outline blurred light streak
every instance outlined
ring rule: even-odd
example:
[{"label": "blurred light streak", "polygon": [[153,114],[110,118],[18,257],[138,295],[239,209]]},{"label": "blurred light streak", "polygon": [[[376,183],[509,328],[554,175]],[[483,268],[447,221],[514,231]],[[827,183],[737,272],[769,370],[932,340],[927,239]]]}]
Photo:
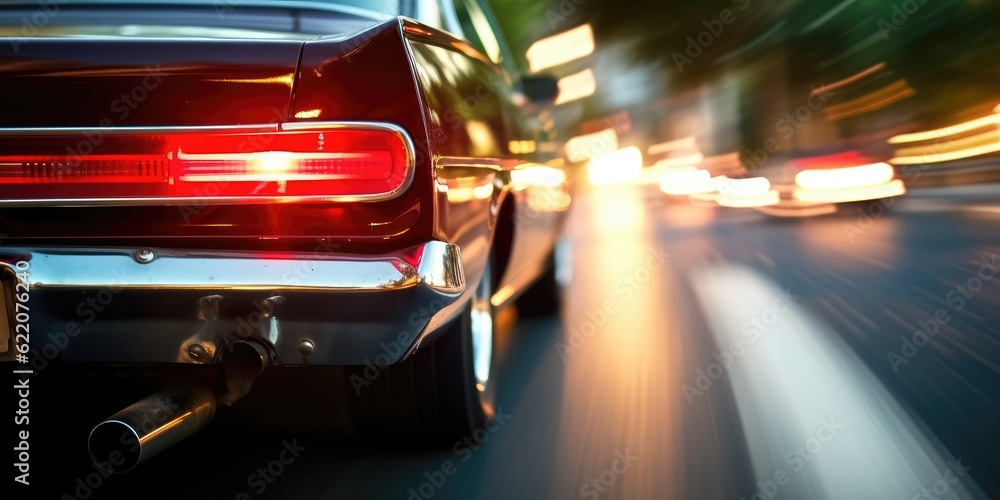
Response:
[{"label": "blurred light streak", "polygon": [[733,208],[755,208],[772,206],[780,204],[780,193],[776,190],[770,190],[763,194],[752,196],[741,196],[726,194],[721,194],[716,198],[716,202],[721,206]]},{"label": "blurred light streak", "polygon": [[880,199],[901,196],[907,192],[901,179],[896,179],[884,184],[857,188],[816,190],[804,189],[796,189],[793,194],[796,200],[813,203],[844,203]]},{"label": "blurred light streak", "polygon": [[786,18],[776,23],[767,31],[748,42],[743,44],[737,49],[722,56],[712,64],[717,66],[736,58],[750,51],[766,41],[774,35],[782,30],[787,22]]},{"label": "blurred light streak", "polygon": [[905,79],[901,79],[883,88],[858,98],[839,104],[827,106],[826,111],[828,120],[833,121],[869,112],[883,107],[915,94],[915,90],[911,88]]},{"label": "blurred light streak", "polygon": [[770,181],[766,178],[762,177],[758,177],[739,179],[735,179],[724,176],[718,176],[712,179],[713,187],[720,193],[728,196],[750,198],[767,195],[771,189]]},{"label": "blurred light streak", "polygon": [[774,217],[795,218],[800,218],[813,217],[834,214],[838,211],[836,204],[821,204],[817,205],[811,204],[801,205],[787,204],[783,203],[776,206],[764,207],[757,208],[760,212]]},{"label": "blurred light streak", "polygon": [[978,156],[1000,151],[1000,130],[994,130],[961,139],[919,147],[907,148],[897,151],[897,156],[889,161],[895,164],[913,164],[936,163]]},{"label": "blurred light streak", "polygon": [[835,154],[828,155],[797,158],[790,161],[788,165],[802,170],[816,168],[826,169],[833,168],[852,167],[869,163],[870,161],[867,157],[860,154],[857,151],[851,150]]},{"label": "blurred light streak", "polygon": [[666,169],[655,166],[643,168],[639,177],[633,181],[635,184],[644,186],[649,185],[658,185],[663,174]]},{"label": "blurred light streak", "polygon": [[629,147],[615,152],[598,155],[591,160],[588,169],[588,178],[593,186],[601,186],[625,183],[635,180],[640,176],[643,168],[643,159],[641,151],[635,147]]},{"label": "blurred light streak", "polygon": [[[717,346],[743,345],[744,354],[727,369],[753,469],[758,478],[771,478],[776,471],[787,471],[792,480],[780,486],[780,498],[917,498],[930,478],[938,478],[954,458],[935,436],[925,434],[921,426],[833,330],[795,303],[794,290],[786,291],[755,270],[744,266],[718,265],[692,274],[691,281]],[[831,438],[817,440],[818,450],[809,445],[808,461],[803,460],[803,468],[792,468],[788,457],[817,435],[822,427],[831,435],[830,424],[841,426]],[[953,498],[986,498],[972,477],[967,476],[950,485]],[[768,327],[747,331],[751,320],[755,319]]]},{"label": "blurred light streak", "polygon": [[898,144],[924,141],[943,138],[971,131],[976,129],[1000,124],[1000,105],[994,111],[994,113],[986,116],[946,127],[920,132],[898,135],[893,137],[888,140],[888,144]]},{"label": "blurred light streak", "polygon": [[210,79],[204,80],[210,82],[234,83],[251,84],[277,84],[287,86],[291,88],[294,82],[294,73],[287,73],[289,74],[278,75],[270,77],[258,78],[240,78],[218,79]]},{"label": "blurred light streak", "polygon": [[747,169],[741,161],[740,152],[733,152],[720,155],[706,157],[702,163],[702,167],[716,175],[746,175]]},{"label": "blurred light streak", "polygon": [[471,177],[463,177],[448,179],[446,184],[439,184],[439,191],[446,193],[449,202],[456,203],[466,203],[475,200],[485,200],[491,198],[494,192],[494,187],[492,176],[482,177],[483,178]]},{"label": "blurred light streak", "polygon": [[694,167],[699,165],[704,160],[704,156],[700,153],[692,154],[692,155],[670,158],[658,161],[654,166],[665,169],[672,169],[682,167]]},{"label": "blurred light streak", "polygon": [[833,56],[819,63],[817,69],[824,71],[834,65],[850,59],[865,50],[871,47],[885,42],[884,38],[880,32],[876,31],[864,39],[845,50],[840,50]]},{"label": "blurred light streak", "polygon": [[812,90],[811,94],[816,95],[831,91],[857,81],[882,69],[886,66],[884,62],[881,62],[854,75],[830,84],[823,85]]},{"label": "blurred light streak", "polygon": [[537,41],[530,46],[526,54],[531,72],[536,72],[570,62],[587,56],[594,53],[595,47],[593,31],[589,23],[571,30]]},{"label": "blurred light streak", "polygon": [[588,160],[600,154],[610,153],[619,149],[619,145],[618,134],[612,129],[608,129],[601,132],[574,137],[567,141],[566,145],[567,159],[571,162],[576,163]]},{"label": "blurred light streak", "polygon": [[903,165],[912,164],[937,163],[950,161],[978,156],[993,153],[1000,151],[1000,143],[995,143],[991,144],[947,153],[911,157],[904,157],[894,158],[890,160],[891,163]]},{"label": "blurred light streak", "polygon": [[824,24],[851,5],[857,2],[859,0],[845,0],[828,11],[810,24],[799,33],[807,33]]},{"label": "blurred light streak", "polygon": [[688,136],[683,138],[657,144],[653,145],[648,148],[648,154],[651,156],[656,156],[669,153],[676,151],[698,151],[700,150],[695,136]]},{"label": "blurred light streak", "polygon": [[595,75],[592,69],[588,69],[583,71],[563,78],[558,81],[559,95],[555,103],[557,105],[561,105],[588,97],[594,94],[597,89],[597,84]]},{"label": "blurred light streak", "polygon": [[530,165],[511,171],[511,180],[516,189],[522,189],[528,187],[556,188],[561,187],[567,178],[564,171],[546,166],[540,165]]},{"label": "blurred light streak", "polygon": [[612,115],[588,120],[580,124],[580,130],[582,134],[591,133],[603,130],[607,128],[612,128],[620,135],[629,133],[632,129],[632,119],[628,111],[622,111]]},{"label": "blurred light streak", "polygon": [[842,168],[804,170],[798,173],[795,178],[796,185],[801,188],[809,190],[837,190],[883,184],[892,180],[895,174],[893,168],[885,163],[875,163],[875,164]]},{"label": "blurred light streak", "polygon": [[692,168],[683,168],[673,169],[665,173],[662,178],[660,184],[660,189],[666,194],[679,196],[700,193],[708,193],[715,192],[715,188],[713,185],[711,175],[707,170],[701,169],[696,169]]}]

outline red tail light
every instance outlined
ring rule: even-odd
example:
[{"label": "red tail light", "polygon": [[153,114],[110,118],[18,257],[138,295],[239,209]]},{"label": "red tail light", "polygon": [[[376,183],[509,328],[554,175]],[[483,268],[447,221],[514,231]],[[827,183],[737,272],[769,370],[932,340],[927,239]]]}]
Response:
[{"label": "red tail light", "polygon": [[130,199],[175,200],[180,198],[217,199],[239,202],[294,199],[338,200],[383,199],[398,193],[406,187],[413,170],[413,151],[405,133],[391,126],[367,125],[352,128],[349,123],[328,128],[299,129],[302,125],[294,124],[281,131],[265,132],[218,132],[188,131],[160,133],[109,130],[77,135],[43,135],[24,137],[15,145],[8,136],[3,139],[3,150],[17,152],[0,155],[0,200],[41,199],[105,200]]}]

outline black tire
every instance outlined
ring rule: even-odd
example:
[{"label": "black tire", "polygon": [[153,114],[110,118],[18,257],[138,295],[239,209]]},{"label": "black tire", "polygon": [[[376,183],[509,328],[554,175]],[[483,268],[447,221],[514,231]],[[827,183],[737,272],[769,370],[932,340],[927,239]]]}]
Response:
[{"label": "black tire", "polygon": [[[495,403],[495,367],[491,360],[495,345],[495,317],[488,299],[492,292],[492,282],[488,268],[474,298],[463,308],[461,313],[432,344],[423,347],[403,362],[383,368],[378,377],[368,385],[358,388],[351,381],[359,376],[364,380],[363,367],[351,367],[347,373],[350,412],[356,428],[369,438],[388,438],[393,441],[414,441],[425,444],[450,444],[484,426],[493,414]],[[488,324],[490,361],[483,390],[476,387],[480,382],[475,373],[474,362],[475,329]]]},{"label": "black tire", "polygon": [[529,288],[515,302],[519,315],[523,317],[538,317],[554,315],[560,312],[562,303],[561,290],[556,278],[556,268],[554,253],[547,259],[547,268],[544,274]]}]

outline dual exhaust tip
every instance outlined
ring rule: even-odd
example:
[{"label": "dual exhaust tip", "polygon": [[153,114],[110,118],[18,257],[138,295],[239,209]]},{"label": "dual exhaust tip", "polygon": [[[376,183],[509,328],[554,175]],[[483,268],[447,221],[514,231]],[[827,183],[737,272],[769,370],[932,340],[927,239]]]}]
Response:
[{"label": "dual exhaust tip", "polygon": [[[112,473],[128,472],[149,458],[201,430],[211,422],[217,410],[218,400],[212,390],[205,386],[193,386],[157,392],[131,405],[100,423],[91,431],[88,441],[88,449],[94,464]],[[230,375],[240,380],[251,381],[261,374],[268,364],[267,350],[258,343],[240,340],[227,344],[220,356],[220,361]]]}]

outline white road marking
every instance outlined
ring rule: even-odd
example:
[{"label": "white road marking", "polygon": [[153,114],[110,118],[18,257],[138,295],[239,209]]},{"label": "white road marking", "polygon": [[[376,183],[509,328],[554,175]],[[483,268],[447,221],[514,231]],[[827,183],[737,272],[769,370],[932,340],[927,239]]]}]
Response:
[{"label": "white road marking", "polygon": [[[731,381],[759,490],[746,492],[745,498],[770,498],[771,483],[780,471],[788,475],[785,485],[776,485],[779,498],[812,499],[901,499],[922,498],[925,487],[933,498],[987,498],[967,472],[953,482],[943,482],[947,471],[959,463],[936,438],[910,417],[893,396],[829,327],[810,315],[793,301],[783,312],[775,310],[775,300],[782,296],[780,288],[753,269],[735,266],[722,266],[696,271],[691,279],[719,349],[727,351],[734,341],[742,342],[745,352],[735,358],[726,372]],[[830,436],[830,432],[820,430],[829,422],[845,426],[825,441],[812,438]],[[806,454],[796,454],[798,447],[806,447]],[[761,331],[753,342],[753,330]],[[945,485],[948,491],[938,494]]]}]

